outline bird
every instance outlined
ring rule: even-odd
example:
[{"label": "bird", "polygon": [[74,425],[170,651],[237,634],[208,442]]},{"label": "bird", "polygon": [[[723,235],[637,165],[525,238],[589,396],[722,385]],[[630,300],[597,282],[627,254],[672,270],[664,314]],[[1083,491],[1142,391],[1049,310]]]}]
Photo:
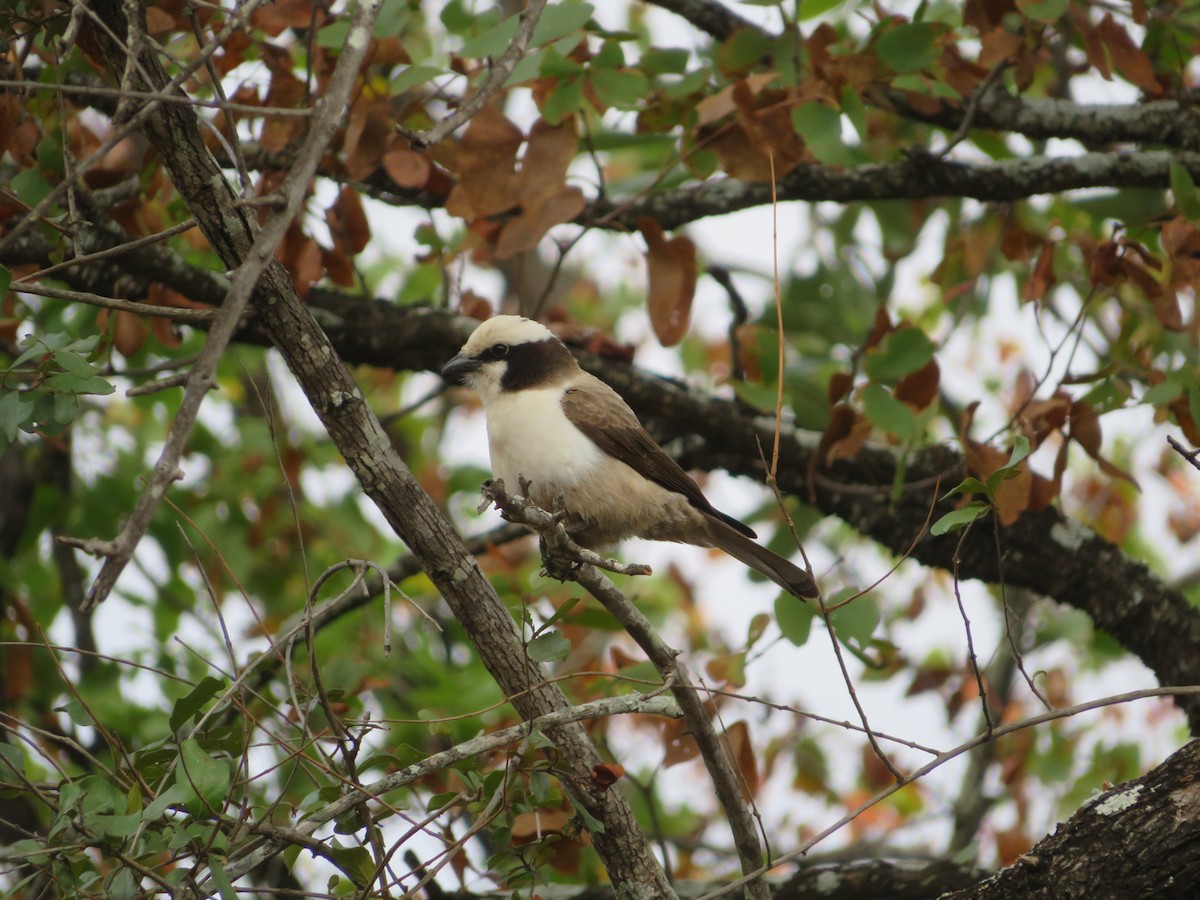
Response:
[{"label": "bird", "polygon": [[756,533],[742,522],[717,510],[683,468],[656,443],[621,396],[605,382],[582,369],[564,343],[543,324],[520,316],[498,314],[478,325],[461,349],[442,369],[443,378],[463,382],[480,396],[484,410],[493,475],[510,488],[528,480],[527,499],[543,509],[552,509],[560,495],[568,532],[579,546],[594,550],[606,549],[624,538],[633,537],[719,548],[801,600],[819,596],[819,589],[811,574],[755,542]]}]

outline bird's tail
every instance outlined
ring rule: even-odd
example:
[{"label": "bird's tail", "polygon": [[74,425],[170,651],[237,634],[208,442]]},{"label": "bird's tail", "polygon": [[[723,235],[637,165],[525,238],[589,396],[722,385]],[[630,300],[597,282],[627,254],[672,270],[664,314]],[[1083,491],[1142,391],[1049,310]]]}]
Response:
[{"label": "bird's tail", "polygon": [[713,545],[724,551],[780,586],[785,591],[800,599],[819,597],[819,589],[814,580],[808,573],[788,560],[763,547],[720,520],[709,518],[709,532]]}]

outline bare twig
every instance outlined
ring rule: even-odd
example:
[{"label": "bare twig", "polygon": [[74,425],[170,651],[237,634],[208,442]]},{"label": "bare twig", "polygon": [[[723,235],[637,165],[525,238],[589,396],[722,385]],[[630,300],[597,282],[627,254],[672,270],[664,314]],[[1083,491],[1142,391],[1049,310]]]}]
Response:
[{"label": "bare twig", "polygon": [[[578,706],[561,709],[497,732],[480,736],[430,756],[387,776],[325,806],[297,826],[299,833],[310,835],[324,824],[348,812],[364,798],[374,799],[411,783],[433,772],[444,769],[466,759],[496,750],[526,739],[533,731],[619,714],[637,714],[679,717],[681,713],[675,699],[659,695],[666,687],[661,687],[657,691],[646,694],[637,693],[594,701]],[[228,878],[236,880],[285,848],[287,841],[268,839],[263,845],[242,856],[230,859],[226,865]]]},{"label": "bare twig", "polygon": [[150,522],[151,517],[171,482],[177,478],[179,461],[202,402],[215,378],[216,366],[235,330],[263,269],[273,259],[276,248],[307,195],[308,183],[336,130],[370,42],[371,29],[382,0],[370,0],[357,6],[339,60],[322,99],[312,128],[280,190],[286,206],[270,215],[242,264],[233,274],[229,295],[211,327],[204,347],[192,370],[181,406],[151,478],[121,533],[107,549],[106,557],[85,601],[84,609],[91,609],[108,596]]},{"label": "bare twig", "polygon": [[414,149],[421,150],[441,141],[473,117],[504,85],[518,61],[522,58],[547,0],[531,0],[519,15],[517,31],[504,53],[497,60],[488,59],[489,70],[484,82],[471,98],[463,102],[445,118],[430,128],[418,133],[407,135]]},{"label": "bare twig", "polygon": [[159,306],[117,298],[106,297],[91,293],[62,289],[40,284],[12,284],[12,290],[22,292],[80,303],[93,306],[192,323],[203,323],[214,322],[220,313],[216,310],[192,309]]},{"label": "bare twig", "polygon": [[558,528],[563,517],[561,512],[551,513],[539,508],[522,495],[508,495],[502,479],[485,481],[480,490],[484,498],[479,507],[479,512],[494,503],[506,520],[528,526],[553,544],[553,549],[568,557],[617,574],[637,576],[653,574],[650,566],[636,563],[624,564],[615,559],[603,557],[593,551],[581,547],[570,537],[565,528]]},{"label": "bare twig", "polygon": [[1168,434],[1167,439],[1170,446],[1182,457],[1195,468],[1200,469],[1200,462],[1197,462],[1197,456],[1200,455],[1200,449],[1188,451],[1184,447],[1174,436]]}]

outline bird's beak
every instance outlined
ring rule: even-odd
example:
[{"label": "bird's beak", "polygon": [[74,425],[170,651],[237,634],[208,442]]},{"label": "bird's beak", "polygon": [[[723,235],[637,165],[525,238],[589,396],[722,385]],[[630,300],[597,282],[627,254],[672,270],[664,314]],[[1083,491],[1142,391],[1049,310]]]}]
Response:
[{"label": "bird's beak", "polygon": [[482,362],[478,359],[460,354],[456,356],[446,363],[440,372],[444,378],[461,381],[464,376],[479,370],[482,366]]}]

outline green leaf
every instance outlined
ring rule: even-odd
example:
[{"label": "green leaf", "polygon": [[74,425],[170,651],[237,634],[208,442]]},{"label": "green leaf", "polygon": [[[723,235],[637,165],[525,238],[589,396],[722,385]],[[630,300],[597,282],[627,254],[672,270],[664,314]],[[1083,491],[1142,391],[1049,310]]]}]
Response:
[{"label": "green leaf", "polygon": [[375,870],[374,862],[370,853],[366,848],[361,846],[343,847],[335,845],[329,849],[334,862],[359,888],[364,887],[370,882]]},{"label": "green leaf", "polygon": [[0,264],[0,299],[3,299],[10,286],[12,278],[12,272],[5,266]]},{"label": "green leaf", "polygon": [[936,61],[940,52],[936,44],[936,37],[933,27],[927,23],[907,23],[895,27],[881,34],[876,44],[876,53],[894,72],[901,73],[915,72],[929,67]]},{"label": "green leaf", "polygon": [[9,391],[0,396],[0,435],[9,443],[15,440],[21,428],[29,419],[33,412],[34,404],[22,393],[15,391]]},{"label": "green leaf", "polygon": [[570,641],[559,631],[553,630],[541,635],[529,642],[528,647],[529,658],[540,663],[552,661],[560,661],[566,658],[571,649]]},{"label": "green leaf", "polygon": [[208,856],[208,867],[213,883],[216,887],[221,900],[237,900],[237,893],[231,880],[225,870],[222,862],[215,856]]},{"label": "green leaf", "polygon": [[569,793],[568,797],[576,813],[583,822],[585,827],[590,833],[597,834],[601,834],[605,832],[605,828],[604,823],[593,816],[574,799]]},{"label": "green leaf", "polygon": [[949,532],[960,530],[984,515],[990,510],[990,506],[982,501],[976,501],[942,516],[932,525],[930,531],[933,536],[939,536]]},{"label": "green leaf", "polygon": [[542,115],[551,125],[556,125],[575,113],[582,106],[584,98],[581,78],[572,78],[561,81],[557,87],[547,97],[542,107]]},{"label": "green leaf", "polygon": [[230,785],[229,766],[206,752],[197,740],[189,738],[181,743],[181,763],[177,771],[176,780],[181,789],[188,794],[185,804],[194,815],[206,815],[223,808]]},{"label": "green leaf", "polygon": [[1194,223],[1200,223],[1200,195],[1197,191],[1196,186],[1187,169],[1177,162],[1171,161],[1169,167],[1171,190],[1179,213]]},{"label": "green leaf", "polygon": [[224,688],[226,684],[224,680],[213,676],[206,676],[185,696],[176,701],[171,712],[169,723],[172,732],[176,732],[196,717],[206,704]]},{"label": "green leaf", "polygon": [[58,711],[65,713],[75,725],[90,726],[94,726],[96,722],[82,701],[76,699],[70,701],[63,705],[55,708]]},{"label": "green leaf", "polygon": [[410,65],[391,81],[391,90],[395,95],[427,83],[434,78],[448,74],[445,70],[437,67],[426,65]]},{"label": "green leaf", "polygon": [[78,394],[86,394],[107,395],[115,392],[115,387],[104,378],[96,375],[83,377],[67,373],[61,373],[52,376],[45,381],[46,386],[52,390]]},{"label": "green leaf", "polygon": [[842,113],[848,118],[855,130],[860,141],[867,141],[867,129],[866,110],[861,98],[851,86],[847,85],[843,90],[840,100]]},{"label": "green leaf", "polygon": [[[830,615],[830,620],[839,638],[844,643],[852,640],[860,646],[864,646],[869,642],[871,635],[880,622],[880,610],[873,596],[865,595],[858,597],[851,602],[833,611]],[[853,589],[845,589],[826,601],[828,605],[835,605],[853,594]]]},{"label": "green leaf", "polygon": [[89,361],[82,355],[68,348],[64,348],[53,353],[53,358],[63,370],[70,374],[81,377],[86,378],[98,371],[99,367]]},{"label": "green leaf", "polygon": [[384,0],[373,26],[373,36],[377,38],[384,38],[390,36],[400,36],[410,17],[409,0]]},{"label": "green leaf", "polygon": [[1021,473],[1017,466],[1030,454],[1030,446],[1028,438],[1023,435],[1017,435],[1014,440],[1014,446],[1009,460],[1004,466],[997,469],[988,477],[986,485],[988,496],[994,498],[995,492],[1003,481],[1016,477]]},{"label": "green leaf", "polygon": [[52,189],[50,185],[39,170],[30,168],[22,171],[13,177],[10,183],[11,190],[20,200],[31,208],[35,207],[51,193]]},{"label": "green leaf", "polygon": [[866,360],[866,371],[873,378],[880,381],[892,382],[920,369],[932,359],[935,351],[935,345],[920,328],[905,328],[886,335],[881,343],[871,351]]},{"label": "green leaf", "polygon": [[959,484],[948,491],[939,500],[945,500],[956,495],[974,493],[987,494],[987,488],[985,484],[975,477],[967,477]]},{"label": "green leaf", "polygon": [[716,62],[722,73],[729,77],[734,77],[749,70],[758,64],[768,52],[768,37],[756,28],[738,28],[716,51]]},{"label": "green leaf", "polygon": [[434,812],[443,808],[453,801],[458,797],[459,792],[455,791],[450,791],[437,794],[430,798],[426,805],[427,811]]},{"label": "green leaf", "polygon": [[531,46],[537,47],[578,31],[588,22],[594,11],[594,7],[588,3],[559,2],[545,6],[531,39]]},{"label": "green leaf", "polygon": [[910,407],[896,399],[880,385],[871,382],[864,389],[862,395],[865,415],[874,425],[906,442],[911,442],[919,437],[919,426],[916,415]]},{"label": "green leaf", "polygon": [[841,113],[837,108],[820,103],[804,103],[791,110],[791,119],[794,130],[801,137],[808,148],[820,162],[833,165],[842,165],[850,162],[850,155],[841,138]]},{"label": "green leaf", "polygon": [[1189,410],[1194,422],[1200,424],[1200,386],[1192,385],[1189,391]]},{"label": "green leaf", "polygon": [[689,50],[676,48],[650,48],[641,54],[639,64],[640,68],[652,75],[671,74],[681,75],[686,73],[690,55]]},{"label": "green leaf", "polygon": [[316,42],[319,47],[327,49],[336,49],[344,46],[350,25],[349,21],[345,19],[336,19],[318,30],[316,37]]},{"label": "green leaf", "polygon": [[813,603],[802,602],[788,594],[780,593],[775,602],[774,608],[776,622],[784,638],[796,646],[803,646],[809,638],[816,613],[816,608]]},{"label": "green leaf", "polygon": [[629,111],[638,108],[649,91],[649,84],[645,76],[638,71],[603,68],[597,68],[593,66],[590,71],[590,82],[601,102],[608,106]]},{"label": "green leaf", "polygon": [[517,16],[510,16],[491,28],[464,43],[457,55],[467,58],[479,58],[502,55],[517,32],[519,23]]},{"label": "green leaf", "polygon": [[1173,380],[1166,380],[1146,390],[1141,399],[1141,403],[1154,406],[1167,404],[1174,400],[1182,394],[1183,385]]},{"label": "green leaf", "polygon": [[801,0],[797,16],[799,21],[806,21],[833,10],[842,4],[845,0]]},{"label": "green leaf", "polygon": [[1043,22],[1050,23],[1057,21],[1065,14],[1067,7],[1067,0],[1017,0],[1017,7],[1022,13],[1030,18]]}]

